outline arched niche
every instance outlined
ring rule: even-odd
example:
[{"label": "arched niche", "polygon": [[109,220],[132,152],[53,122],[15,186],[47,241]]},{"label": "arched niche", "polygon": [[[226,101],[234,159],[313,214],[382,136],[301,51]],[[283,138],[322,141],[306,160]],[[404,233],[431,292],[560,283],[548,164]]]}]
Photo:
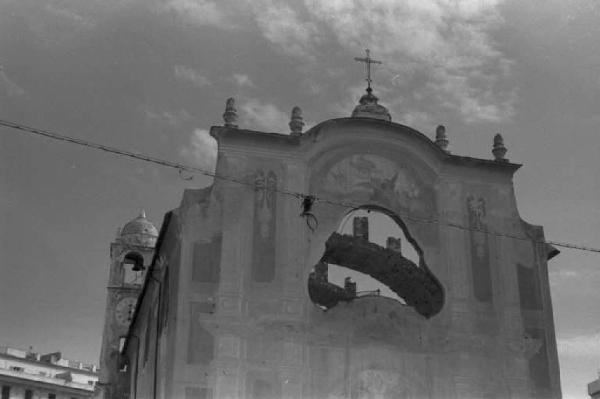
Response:
[{"label": "arched niche", "polygon": [[406,159],[411,163],[419,163],[421,168],[426,168],[439,173],[448,154],[441,149],[427,136],[407,126],[370,119],[360,118],[341,118],[326,121],[311,128],[302,136],[305,152],[309,165],[314,165],[318,162],[340,152],[352,151],[373,154],[386,155],[394,159]]}]

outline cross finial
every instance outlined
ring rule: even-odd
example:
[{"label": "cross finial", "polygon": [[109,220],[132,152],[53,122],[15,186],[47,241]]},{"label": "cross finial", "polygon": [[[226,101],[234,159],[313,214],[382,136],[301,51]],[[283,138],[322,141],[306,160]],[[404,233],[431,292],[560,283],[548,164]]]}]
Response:
[{"label": "cross finial", "polygon": [[378,60],[375,60],[370,57],[370,51],[369,49],[365,49],[366,55],[367,56],[363,58],[359,57],[355,57],[354,60],[360,62],[364,62],[366,66],[366,70],[367,76],[366,80],[368,84],[367,91],[369,94],[372,90],[371,85],[372,80],[371,77],[371,64],[382,64],[382,62]]}]

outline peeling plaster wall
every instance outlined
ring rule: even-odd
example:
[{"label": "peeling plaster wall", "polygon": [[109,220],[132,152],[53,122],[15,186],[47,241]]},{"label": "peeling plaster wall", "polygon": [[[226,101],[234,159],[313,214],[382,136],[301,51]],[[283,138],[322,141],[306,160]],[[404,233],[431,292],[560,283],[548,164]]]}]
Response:
[{"label": "peeling plaster wall", "polygon": [[[525,224],[518,215],[512,184],[513,167],[446,155],[417,132],[400,125],[358,118],[327,121],[298,138],[226,128],[212,128],[219,145],[217,173],[247,182],[247,186],[217,179],[210,188],[187,191],[178,212],[180,229],[177,237],[181,256],[173,287],[173,320],[168,329],[173,355],[164,398],[560,398],[560,386],[544,246],[532,240],[543,240],[542,229]],[[383,208],[400,219],[422,251],[424,265],[444,287],[445,303],[440,313],[429,319],[389,298],[369,297],[341,304],[324,312],[310,301],[307,290],[307,276],[325,251],[324,243],[350,209],[318,201],[312,210],[319,224],[314,232],[307,227],[297,198],[265,192],[262,187],[310,193],[327,199]],[[522,240],[421,221],[430,219],[528,238]]]}]

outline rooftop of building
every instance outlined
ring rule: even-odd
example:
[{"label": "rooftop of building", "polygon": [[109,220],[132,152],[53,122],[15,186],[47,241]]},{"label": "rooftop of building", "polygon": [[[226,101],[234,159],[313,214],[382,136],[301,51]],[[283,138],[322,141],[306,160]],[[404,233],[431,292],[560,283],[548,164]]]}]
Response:
[{"label": "rooftop of building", "polygon": [[33,351],[32,349],[24,350],[7,346],[0,346],[0,357],[18,359],[50,367],[57,367],[90,374],[95,374],[99,371],[97,365],[63,358],[61,352],[54,352],[46,354],[41,354]]}]

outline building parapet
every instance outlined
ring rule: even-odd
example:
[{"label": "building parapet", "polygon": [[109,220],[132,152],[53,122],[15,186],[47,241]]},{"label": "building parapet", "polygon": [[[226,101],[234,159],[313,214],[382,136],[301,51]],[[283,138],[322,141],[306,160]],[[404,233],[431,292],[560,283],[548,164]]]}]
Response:
[{"label": "building parapet", "polygon": [[60,352],[55,352],[42,355],[31,350],[25,351],[20,349],[7,346],[0,346],[0,355],[5,355],[17,358],[64,367],[73,369],[82,370],[93,373],[97,373],[98,369],[97,365],[63,358]]},{"label": "building parapet", "polygon": [[33,382],[37,382],[42,383],[69,388],[82,390],[90,392],[94,392],[95,385],[90,384],[86,384],[75,382],[69,381],[64,379],[56,378],[40,375],[31,374],[24,371],[19,371],[7,369],[0,369],[0,375],[3,376],[16,378]]}]

